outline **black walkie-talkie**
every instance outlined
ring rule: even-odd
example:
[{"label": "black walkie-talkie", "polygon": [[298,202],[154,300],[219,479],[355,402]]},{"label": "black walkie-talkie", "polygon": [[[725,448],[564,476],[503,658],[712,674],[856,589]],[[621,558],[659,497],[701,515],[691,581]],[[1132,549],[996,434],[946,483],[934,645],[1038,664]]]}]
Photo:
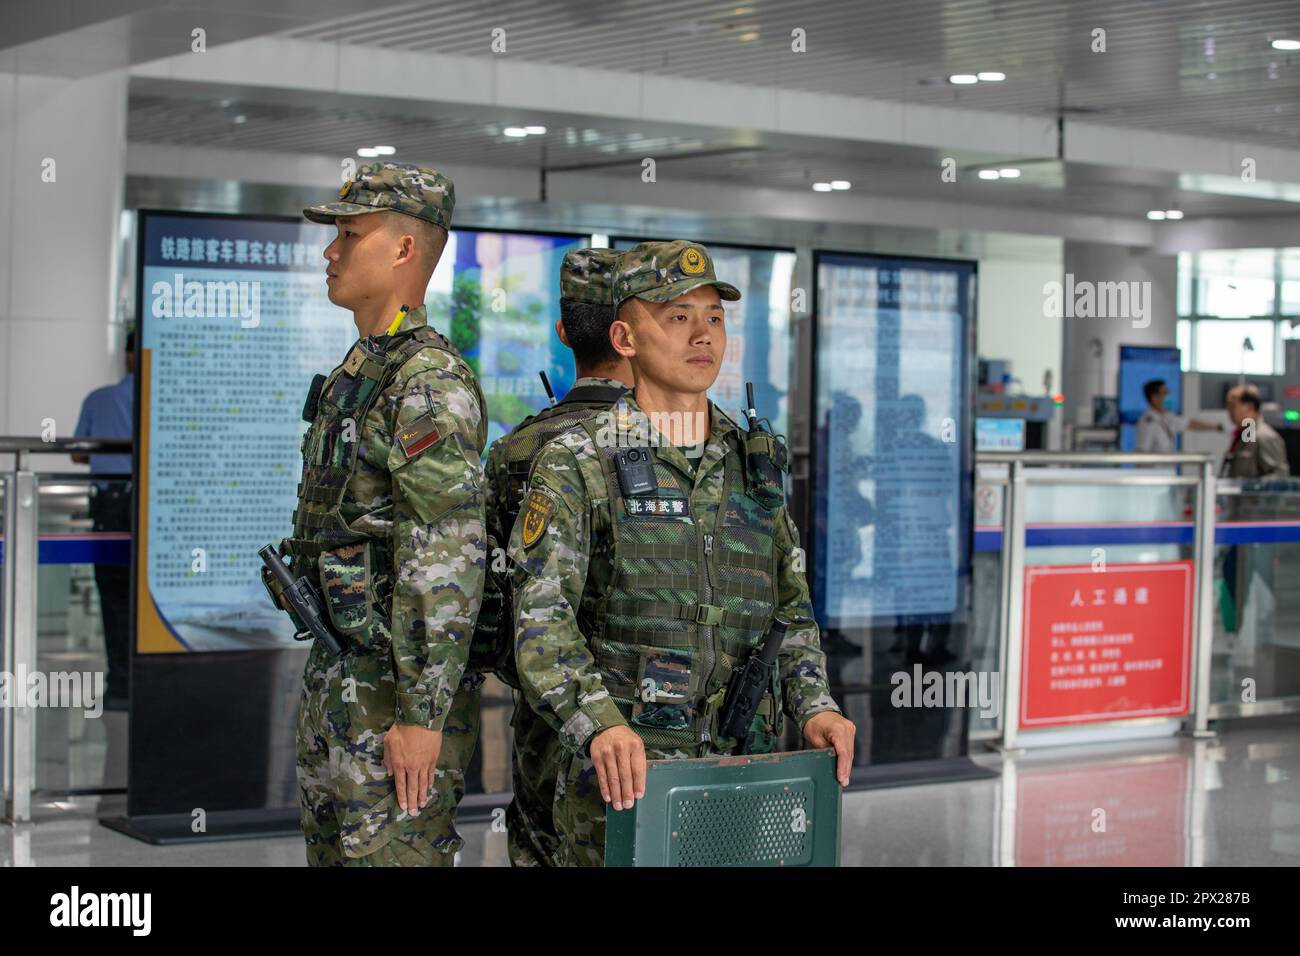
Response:
[{"label": "black walkie-talkie", "polygon": [[326,375],[318,373],[314,377],[303,408],[302,417],[305,422],[312,423],[316,416],[318,409],[320,396],[324,385],[327,379]]}]

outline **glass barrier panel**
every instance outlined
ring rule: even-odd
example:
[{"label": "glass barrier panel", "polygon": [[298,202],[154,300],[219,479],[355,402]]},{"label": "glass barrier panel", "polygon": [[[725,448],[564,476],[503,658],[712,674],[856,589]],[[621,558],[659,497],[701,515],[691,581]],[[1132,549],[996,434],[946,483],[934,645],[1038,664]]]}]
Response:
[{"label": "glass barrier panel", "polygon": [[[130,595],[130,485],[127,481],[46,479],[40,484],[37,634],[37,668],[44,681],[45,704],[36,711],[36,790],[53,791],[126,787],[126,720]],[[114,667],[109,666],[109,647],[114,648]]]},{"label": "glass barrier panel", "polygon": [[1300,696],[1300,481],[1226,481],[1217,499],[1217,514],[1213,645],[1211,675],[1211,702],[1237,704]]},{"label": "glass barrier panel", "polygon": [[[1177,717],[1190,712],[1194,644],[1193,622],[1195,590],[1194,527],[1195,487],[1091,484],[1082,469],[1045,469],[1032,469],[1025,499],[1026,524],[1020,729],[1035,730],[1119,719]],[[1035,484],[1032,479],[1049,476],[1078,479],[1061,483]],[[1124,474],[1150,474],[1153,469],[1135,469]]]}]

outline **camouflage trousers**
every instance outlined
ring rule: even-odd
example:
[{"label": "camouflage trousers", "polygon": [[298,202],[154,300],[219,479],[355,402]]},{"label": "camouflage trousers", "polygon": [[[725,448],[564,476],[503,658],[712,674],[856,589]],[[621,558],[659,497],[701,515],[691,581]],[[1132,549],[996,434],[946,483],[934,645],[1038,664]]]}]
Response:
[{"label": "camouflage trousers", "polygon": [[508,853],[512,865],[518,867],[556,866],[559,840],[551,817],[558,774],[567,763],[568,755],[549,726],[516,692],[513,721],[512,780],[513,798],[506,812]]},{"label": "camouflage trousers", "polygon": [[393,780],[383,764],[384,735],[396,719],[395,685],[390,647],[386,644],[337,659],[315,645],[307,660],[297,725],[297,776],[300,793],[300,816],[309,866],[451,866],[462,841],[455,827],[456,810],[465,790],[464,774],[478,740],[481,675],[467,673],[455,696],[443,730],[442,745],[427,806],[414,816],[398,808]]},{"label": "camouflage trousers", "polygon": [[[565,752],[556,780],[553,817],[558,843],[556,864],[562,866],[604,866],[606,813],[630,812],[615,810],[602,799],[595,767],[588,756]],[[681,759],[690,756],[681,750],[663,751],[646,748],[646,760]]]}]

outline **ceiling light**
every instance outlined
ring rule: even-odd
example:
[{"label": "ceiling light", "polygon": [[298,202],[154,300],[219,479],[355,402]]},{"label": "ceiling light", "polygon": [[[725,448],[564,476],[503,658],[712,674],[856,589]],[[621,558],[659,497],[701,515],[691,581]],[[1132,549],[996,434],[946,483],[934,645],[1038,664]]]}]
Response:
[{"label": "ceiling light", "polygon": [[1294,39],[1277,39],[1272,41],[1271,45],[1273,49],[1285,51],[1293,51],[1300,50],[1300,40]]},{"label": "ceiling light", "polygon": [[528,134],[526,129],[522,127],[507,127],[503,130],[503,134],[508,137],[515,138],[522,138],[527,136]]},{"label": "ceiling light", "polygon": [[998,170],[992,169],[982,169],[978,171],[978,177],[983,180],[996,180],[1000,178],[1000,174]]},{"label": "ceiling light", "polygon": [[548,129],[544,126],[538,125],[532,125],[524,127],[525,131],[528,135],[541,135],[546,133]]},{"label": "ceiling light", "polygon": [[364,158],[372,158],[377,156],[380,154],[372,147],[362,147],[357,149],[357,155]]},{"label": "ceiling light", "polygon": [[387,145],[379,145],[372,147],[376,155],[393,155],[396,151],[395,147]]},{"label": "ceiling light", "polygon": [[993,82],[1000,82],[1006,80],[1006,74],[999,71],[982,71],[977,74],[978,81]]},{"label": "ceiling light", "polygon": [[247,120],[247,116],[243,114],[239,114],[233,117],[233,122],[237,124],[244,124]]},{"label": "ceiling light", "polygon": [[1180,210],[1165,210],[1164,215],[1167,220],[1181,220],[1185,214]]},{"label": "ceiling light", "polygon": [[847,190],[851,188],[851,182],[844,180],[834,180],[830,182],[831,188],[835,190]]},{"label": "ceiling light", "polygon": [[978,76],[971,74],[955,74],[949,76],[949,83],[956,85],[967,85],[977,83],[979,80]]},{"label": "ceiling light", "polygon": [[1149,220],[1158,221],[1166,219],[1166,213],[1161,210],[1149,210],[1146,215]]},{"label": "ceiling light", "polygon": [[833,188],[831,184],[827,182],[816,182],[812,184],[813,191],[824,192],[830,192]]},{"label": "ceiling light", "polygon": [[1008,178],[1012,179],[1021,177],[1021,170],[1018,168],[1003,168],[998,170],[999,176],[1002,178]]},{"label": "ceiling light", "polygon": [[738,37],[739,42],[751,42],[759,38],[759,33],[754,31],[742,33]]}]

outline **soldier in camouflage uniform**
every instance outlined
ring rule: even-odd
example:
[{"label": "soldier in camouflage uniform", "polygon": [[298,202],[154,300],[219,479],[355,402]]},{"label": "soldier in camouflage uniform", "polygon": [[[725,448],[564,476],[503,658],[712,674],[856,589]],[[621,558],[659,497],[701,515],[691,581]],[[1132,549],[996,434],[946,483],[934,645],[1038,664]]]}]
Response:
[{"label": "soldier in camouflage uniform", "polygon": [[[594,411],[607,408],[633,384],[630,364],[610,345],[609,328],[615,316],[611,279],[619,253],[606,249],[580,249],[565,254],[560,271],[560,319],[555,328],[559,337],[574,353],[576,380],[561,402],[525,419],[491,446],[486,467],[488,536],[493,556],[503,553],[523,498],[530,465],[542,445]],[[514,796],[506,814],[509,853],[513,866],[553,865],[557,841],[551,821],[556,762],[563,752],[552,744],[554,733],[517,694],[513,719],[512,784]],[[482,610],[477,624],[474,659],[485,658],[499,678],[517,691],[519,686],[513,665],[514,623],[509,607],[509,576],[490,567]]]},{"label": "soldier in camouflage uniform", "polygon": [[304,209],[307,219],[336,225],[339,234],[324,252],[330,301],[352,311],[361,337],[329,377],[318,376],[303,415],[311,424],[303,440],[303,475],[292,535],[280,546],[295,573],[320,583],[331,622],[349,648],[341,659],[316,642],[307,659],[297,732],[297,763],[303,831],[310,865],[451,865],[461,842],[453,822],[464,787],[463,774],[477,740],[480,676],[466,670],[473,626],[482,596],[487,551],[481,457],[486,437],[486,414],[478,380],[449,342],[428,326],[422,301],[447,237],[455,197],[452,182],[431,169],[385,162],[363,166],[341,191],[340,201]]},{"label": "soldier in camouflage uniform", "polygon": [[786,510],[782,482],[784,446],[758,427],[745,432],[706,398],[726,350],[721,299],[738,300],[740,291],[716,279],[709,253],[697,243],[644,243],[622,255],[613,281],[619,313],[611,328],[611,343],[633,366],[637,388],[608,411],[583,420],[542,448],[530,471],[528,493],[510,540],[516,620],[516,664],[524,696],[564,748],[556,774],[553,814],[562,865],[603,864],[606,803],[622,811],[644,795],[645,761],[735,752],[740,742],[718,735],[719,711],[732,668],[759,645],[777,614],[790,624],[772,682],[752,726],[751,752],[774,750],[784,716],[796,721],[809,745],[837,750],[837,777],[847,786],[855,731],[831,698],[804,575],[798,534]]}]

